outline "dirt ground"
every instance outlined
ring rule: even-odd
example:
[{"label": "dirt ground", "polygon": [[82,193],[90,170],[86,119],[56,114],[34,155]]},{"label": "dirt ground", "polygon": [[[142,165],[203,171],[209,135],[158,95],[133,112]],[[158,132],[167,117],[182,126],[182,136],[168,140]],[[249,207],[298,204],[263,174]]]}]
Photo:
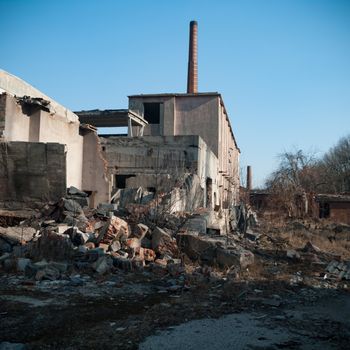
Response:
[{"label": "dirt ground", "polygon": [[[21,274],[0,272],[0,349],[178,349],[221,349],[225,348],[248,349],[349,349],[350,339],[350,281],[328,272],[326,267],[333,261],[349,264],[350,231],[335,234],[303,227],[294,230],[267,228],[261,226],[258,238],[251,237],[239,238],[240,244],[255,254],[255,264],[246,268],[218,269],[214,267],[204,267],[186,260],[183,272],[172,274],[163,268],[153,269],[148,267],[135,271],[127,272],[117,268],[105,275],[87,274],[64,276],[60,279],[36,281]],[[203,346],[204,338],[214,332],[210,340],[217,339],[213,344],[208,341]],[[5,347],[9,343],[19,343],[18,347]],[[199,336],[205,327],[209,327],[207,334]],[[204,323],[188,323],[194,319]],[[244,337],[249,338],[250,343],[243,341]],[[228,333],[219,333],[226,328]],[[215,318],[219,323],[211,323]],[[292,255],[286,254],[291,249]]]},{"label": "dirt ground", "polygon": [[[304,317],[301,323],[285,316],[285,311],[306,307],[321,308],[328,304],[331,312],[332,306],[344,302],[348,308],[341,307],[337,314],[350,315],[350,295],[346,288],[341,290],[330,287],[311,287],[304,283],[295,285],[289,281],[242,281],[228,277],[212,276],[216,274],[194,273],[189,276],[180,276],[180,281],[169,276],[159,276],[147,271],[127,273],[117,273],[98,280],[82,276],[78,281],[45,281],[34,283],[20,276],[1,275],[0,316],[1,321],[0,342],[22,343],[31,349],[137,349],[140,343],[155,332],[195,319],[219,318],[224,315],[242,313],[262,313],[272,327],[277,322],[279,326],[295,334],[302,332],[317,348],[328,349],[348,349],[350,340],[350,317],[336,319],[324,316],[315,321],[314,316]],[[282,348],[303,349],[302,344],[296,342],[286,343],[276,344],[276,349]]]}]

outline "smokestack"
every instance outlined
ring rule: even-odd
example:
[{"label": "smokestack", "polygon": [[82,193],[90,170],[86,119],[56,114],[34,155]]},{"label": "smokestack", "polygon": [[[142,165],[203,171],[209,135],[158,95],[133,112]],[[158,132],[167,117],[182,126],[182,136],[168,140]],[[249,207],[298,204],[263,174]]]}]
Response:
[{"label": "smokestack", "polygon": [[251,166],[247,166],[247,190],[250,191],[251,191],[252,187],[252,173]]},{"label": "smokestack", "polygon": [[189,48],[188,70],[187,89],[187,93],[198,93],[198,62],[197,47],[198,49],[197,41],[198,25],[196,21],[191,21],[190,24]]}]

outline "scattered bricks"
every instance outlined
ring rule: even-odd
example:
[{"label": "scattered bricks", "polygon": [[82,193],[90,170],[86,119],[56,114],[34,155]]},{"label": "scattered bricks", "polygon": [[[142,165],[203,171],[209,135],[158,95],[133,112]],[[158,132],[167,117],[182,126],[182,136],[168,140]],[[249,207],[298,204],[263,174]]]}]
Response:
[{"label": "scattered bricks", "polygon": [[144,260],[148,262],[151,262],[155,260],[156,256],[155,252],[151,249],[143,248]]},{"label": "scattered bricks", "polygon": [[140,248],[141,246],[141,241],[137,238],[130,238],[125,241],[125,245],[130,248],[135,249]]},{"label": "scattered bricks", "polygon": [[178,248],[176,242],[170,235],[160,228],[156,227],[152,232],[152,249],[158,254],[168,254],[177,256],[178,254]]},{"label": "scattered bricks", "polygon": [[115,239],[124,240],[129,237],[129,230],[127,222],[115,216],[112,216],[101,230],[100,234],[99,234],[97,239],[97,243],[105,243],[110,245]]}]

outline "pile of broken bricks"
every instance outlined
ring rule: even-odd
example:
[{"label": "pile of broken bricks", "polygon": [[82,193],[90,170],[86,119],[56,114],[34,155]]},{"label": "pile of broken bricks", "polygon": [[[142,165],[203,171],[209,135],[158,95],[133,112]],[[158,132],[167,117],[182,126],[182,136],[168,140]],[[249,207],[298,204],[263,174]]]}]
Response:
[{"label": "pile of broken bricks", "polygon": [[130,271],[137,269],[150,268],[154,271],[179,275],[184,271],[184,264],[185,260],[213,266],[245,268],[254,263],[254,254],[232,242],[228,243],[226,238],[221,236],[211,237],[191,231],[185,230],[186,225],[173,214],[165,214],[164,223],[161,228],[154,223],[136,222],[126,217],[118,217],[116,213],[100,210],[92,210],[87,208],[86,194],[74,188],[70,188],[67,196],[56,203],[47,204],[34,218],[22,222],[20,226],[14,227],[0,228],[0,269],[24,273],[26,277],[40,281],[44,279],[53,280],[58,279],[65,275],[83,272],[101,275],[107,274],[115,269]]}]

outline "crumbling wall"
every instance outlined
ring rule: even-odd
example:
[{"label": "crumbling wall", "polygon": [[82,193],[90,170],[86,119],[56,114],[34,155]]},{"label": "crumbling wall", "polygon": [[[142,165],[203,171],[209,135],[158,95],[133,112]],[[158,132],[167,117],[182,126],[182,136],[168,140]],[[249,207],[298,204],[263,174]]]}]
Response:
[{"label": "crumbling wall", "polygon": [[38,108],[28,111],[20,99],[6,93],[2,93],[0,101],[0,134],[1,132],[1,125],[4,125],[2,132],[4,141],[50,142],[55,142],[67,145],[67,185],[81,188],[82,184],[83,156],[83,138],[79,133],[79,121],[67,116],[58,115],[42,109]]},{"label": "crumbling wall", "polygon": [[109,202],[110,198],[109,182],[107,175],[107,163],[103,156],[101,147],[99,143],[99,139],[95,132],[91,131],[84,135],[83,164],[82,189],[87,192],[92,192],[90,196],[90,207],[96,207],[100,203]]},{"label": "crumbling wall", "polygon": [[0,204],[5,207],[7,206],[11,207],[15,206],[20,207],[29,206],[34,203],[41,203],[49,201],[55,201],[65,195],[66,191],[66,160],[65,145],[54,143],[12,142],[0,142]]},{"label": "crumbling wall", "polygon": [[[209,177],[213,181],[212,189],[217,195],[212,196],[212,202],[208,205],[213,208],[216,204],[214,198],[218,198],[218,159],[201,138],[195,134],[186,136],[149,136],[129,138],[121,137],[101,138],[102,145],[108,165],[109,173],[112,177],[120,175],[126,176],[125,183],[125,188],[137,188],[142,187],[150,191],[154,189],[158,192],[168,192],[175,188],[179,189],[173,192],[171,202],[176,203],[175,208],[182,208],[187,210],[206,205],[206,181]],[[188,180],[194,178],[196,184],[188,184]],[[122,187],[115,184],[115,190]],[[194,177],[190,177],[191,173]]]}]

